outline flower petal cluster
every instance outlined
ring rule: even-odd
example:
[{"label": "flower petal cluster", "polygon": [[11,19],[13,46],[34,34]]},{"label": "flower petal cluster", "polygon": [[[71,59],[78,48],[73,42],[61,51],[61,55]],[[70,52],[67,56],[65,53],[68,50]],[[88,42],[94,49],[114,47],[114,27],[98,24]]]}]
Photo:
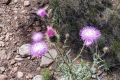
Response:
[{"label": "flower petal cluster", "polygon": [[47,14],[44,8],[41,8],[37,10],[36,13],[38,16],[42,17],[42,18],[46,16]]},{"label": "flower petal cluster", "polygon": [[95,41],[101,36],[100,31],[95,28],[92,26],[87,26],[82,29],[80,31],[79,35],[80,35],[82,40],[84,41],[86,46],[89,46],[95,42],[93,41]]},{"label": "flower petal cluster", "polygon": [[40,42],[36,43],[33,43],[30,47],[30,49],[31,55],[35,57],[45,55],[43,54],[47,53],[48,49],[46,43],[44,42]]},{"label": "flower petal cluster", "polygon": [[39,42],[43,40],[43,34],[40,32],[35,32],[32,36],[32,40],[35,42]]},{"label": "flower petal cluster", "polygon": [[55,36],[55,31],[52,27],[48,26],[47,25],[47,30],[46,35],[50,38],[51,38]]},{"label": "flower petal cluster", "polygon": [[33,42],[32,43],[30,46],[30,54],[35,57],[45,55],[43,54],[47,53],[48,50],[47,45],[43,40],[43,34],[40,32],[37,32],[33,33],[33,34],[31,38]]}]

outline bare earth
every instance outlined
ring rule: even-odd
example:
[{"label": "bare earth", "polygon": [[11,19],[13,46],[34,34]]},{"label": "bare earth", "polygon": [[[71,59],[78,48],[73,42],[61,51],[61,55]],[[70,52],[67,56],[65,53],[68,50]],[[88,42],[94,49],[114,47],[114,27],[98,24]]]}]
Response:
[{"label": "bare earth", "polygon": [[[1,0],[0,3],[0,80],[1,80],[2,74],[7,77],[8,80],[31,80],[31,78],[35,75],[40,74],[40,63],[39,65],[40,59],[38,58],[30,58],[32,57],[23,58],[21,57],[17,60],[13,59],[17,56],[19,56],[18,52],[18,48],[22,45],[28,43],[29,43],[30,39],[31,32],[35,30],[32,29],[32,30],[28,28],[26,29],[24,25],[29,25],[28,19],[30,18],[29,12],[36,9],[37,0],[28,0],[29,3],[25,3],[25,0],[12,0],[9,5],[3,4],[8,0]],[[23,77],[20,79],[17,78],[17,72],[19,71],[23,73]]]}]

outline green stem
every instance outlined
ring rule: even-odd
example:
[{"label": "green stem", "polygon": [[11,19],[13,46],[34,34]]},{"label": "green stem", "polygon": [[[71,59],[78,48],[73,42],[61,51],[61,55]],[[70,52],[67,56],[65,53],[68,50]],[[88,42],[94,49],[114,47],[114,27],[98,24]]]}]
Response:
[{"label": "green stem", "polygon": [[97,51],[98,47],[97,42],[96,43],[96,54],[98,53],[98,49]]},{"label": "green stem", "polygon": [[106,53],[105,52],[99,57],[103,57]]},{"label": "green stem", "polygon": [[101,57],[98,53],[98,46],[96,41],[96,57],[98,61],[98,59],[102,61],[104,61],[100,58],[102,57],[106,54],[104,53]]},{"label": "green stem", "polygon": [[85,46],[85,43],[84,43],[82,48],[81,49],[80,53],[79,54],[73,61],[73,62],[77,60],[81,55]]},{"label": "green stem", "polygon": [[61,52],[58,48],[55,42],[55,46],[62,59],[67,66],[71,75],[72,75],[72,79],[75,80],[75,74],[71,71],[71,67],[70,66],[65,60],[62,53]]}]

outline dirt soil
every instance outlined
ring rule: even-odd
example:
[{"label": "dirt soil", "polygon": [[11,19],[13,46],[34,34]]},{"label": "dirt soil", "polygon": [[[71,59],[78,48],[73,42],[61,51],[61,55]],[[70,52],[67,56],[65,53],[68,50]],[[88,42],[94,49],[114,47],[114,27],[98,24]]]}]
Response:
[{"label": "dirt soil", "polygon": [[[21,45],[25,44],[30,42],[30,37],[31,33],[35,31],[35,30],[31,24],[34,22],[32,20],[31,22],[31,17],[35,18],[33,17],[35,16],[31,16],[32,12],[34,12],[39,6],[43,6],[49,2],[44,2],[40,0],[7,0],[1,0],[0,3],[0,75],[6,75],[8,80],[18,80],[20,79],[17,79],[17,72],[19,71],[23,72],[24,76],[20,80],[31,80],[32,76],[40,74],[40,70],[41,70],[39,66],[40,66],[39,61],[40,63],[40,58],[32,58],[30,57],[24,58],[21,60],[14,60],[15,57],[18,56],[18,50]],[[25,3],[25,1],[28,1],[28,3]]]}]

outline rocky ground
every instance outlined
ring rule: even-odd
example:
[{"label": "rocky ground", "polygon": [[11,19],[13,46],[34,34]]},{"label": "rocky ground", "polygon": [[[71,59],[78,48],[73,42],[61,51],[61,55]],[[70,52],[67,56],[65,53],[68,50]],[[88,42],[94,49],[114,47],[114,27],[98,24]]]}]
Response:
[{"label": "rocky ground", "polygon": [[[30,56],[24,57],[20,55],[23,54],[24,56],[24,52],[20,52],[22,53],[20,54],[19,50],[22,45],[29,43],[30,38],[29,36],[31,35],[30,32],[34,32],[33,28],[32,30],[28,28],[26,29],[24,25],[29,25],[28,19],[29,21],[30,17],[30,14],[32,10],[34,10],[33,11],[37,9],[39,0],[7,0],[1,0],[0,3],[0,80],[29,80],[33,79],[34,76],[39,75],[40,75],[40,70],[41,70],[39,66],[40,66],[40,58],[31,58]],[[43,5],[43,3],[41,1],[39,5]],[[35,80],[37,80],[36,78]]]}]

